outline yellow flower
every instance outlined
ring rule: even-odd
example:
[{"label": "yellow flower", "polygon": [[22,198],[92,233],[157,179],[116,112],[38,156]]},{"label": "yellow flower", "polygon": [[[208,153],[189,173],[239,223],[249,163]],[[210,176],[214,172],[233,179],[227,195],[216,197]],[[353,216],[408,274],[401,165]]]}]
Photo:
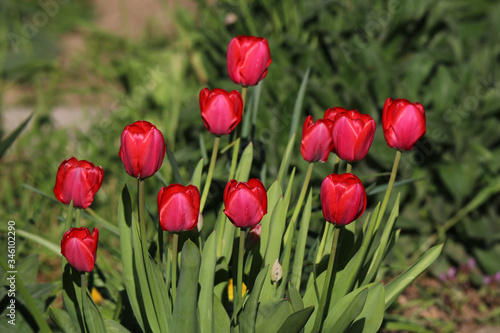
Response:
[{"label": "yellow flower", "polygon": [[[229,301],[233,302],[234,297],[233,292],[233,280],[231,277],[228,282],[228,297]],[[246,285],[243,282],[242,284],[242,298],[245,293],[247,289]]]},{"label": "yellow flower", "polygon": [[99,292],[94,286],[91,291],[91,296],[94,302],[94,303],[99,304],[103,301],[103,297],[102,296]]}]

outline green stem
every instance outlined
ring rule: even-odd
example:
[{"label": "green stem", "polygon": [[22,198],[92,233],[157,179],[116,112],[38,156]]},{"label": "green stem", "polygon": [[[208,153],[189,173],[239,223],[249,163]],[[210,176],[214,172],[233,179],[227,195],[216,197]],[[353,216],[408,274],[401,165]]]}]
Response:
[{"label": "green stem", "polygon": [[177,280],[177,269],[178,253],[177,255],[178,249],[178,241],[179,237],[177,233],[173,234],[172,255],[172,301],[174,305],[175,303],[176,296]]},{"label": "green stem", "polygon": [[340,231],[338,227],[334,226],[335,227],[334,232],[334,237],[331,250],[324,283],[322,295],[320,300],[320,304],[318,308],[318,312],[316,316],[315,324],[314,325],[313,332],[320,332],[323,323],[323,319],[325,308],[328,305],[327,300],[329,297],[329,292],[331,288],[332,276],[334,274],[333,269],[339,235],[339,231]]},{"label": "green stem", "polygon": [[200,213],[202,213],[207,199],[212,179],[216,161],[217,157],[220,140],[220,136],[216,136],[214,139],[214,144],[209,168],[203,192],[201,199],[200,206]]},{"label": "green stem", "polygon": [[316,257],[316,263],[319,263],[321,260],[323,256],[324,251],[327,238],[331,228],[332,224],[328,223],[325,226],[323,235],[319,245]]},{"label": "green stem", "polygon": [[395,180],[398,168],[402,153],[400,150],[397,150],[393,165],[389,182],[385,193],[379,213],[377,217],[374,233],[377,232],[378,229],[385,212],[389,199]]},{"label": "green stem", "polygon": [[245,238],[246,234],[246,229],[242,228],[240,228],[240,229],[239,251],[238,258],[237,279],[236,284],[237,282],[236,294],[234,298],[235,302],[234,305],[235,305],[234,309],[235,309],[241,304],[242,298],[243,271],[244,251]]},{"label": "green stem", "polygon": [[348,162],[346,168],[346,173],[351,173],[352,169],[352,164]]},{"label": "green stem", "polygon": [[75,208],[75,227],[78,228],[80,227],[80,223],[81,209],[79,208]]},{"label": "green stem", "polygon": [[340,157],[337,155],[336,155],[333,171],[334,174],[337,174],[339,169],[340,161]]},{"label": "green stem", "polygon": [[[231,165],[229,180],[234,179],[236,168],[238,155],[239,153],[241,138],[241,122],[239,123],[236,129],[236,135],[235,137]],[[247,91],[247,87],[242,87],[242,91],[241,93],[243,104],[243,112],[244,112],[246,100]]]},{"label": "green stem", "polygon": [[145,226],[145,207],[144,186],[144,180],[142,179],[138,179],[138,194],[137,201],[138,199],[139,218],[139,222],[140,224]]},{"label": "green stem", "polygon": [[162,265],[163,249],[163,231],[161,227],[161,225],[158,221],[157,228],[158,237],[157,242],[157,250],[158,248],[157,255],[157,262],[159,267],[163,266]]},{"label": "green stem", "polygon": [[89,332],[88,331],[86,323],[84,310],[85,306],[84,307],[84,302],[86,302],[86,277],[85,273],[81,273],[81,298],[81,302],[79,305],[81,313],[82,319],[82,323],[84,327],[85,332]]},{"label": "green stem", "polygon": [[[28,290],[22,280],[17,274],[17,271],[12,271],[5,259],[2,256],[0,259],[0,265],[6,273],[8,278],[15,276],[15,285],[18,292],[24,302],[25,307],[32,316],[38,326],[40,332],[52,332],[43,314],[38,307],[34,300],[32,294]],[[16,306],[19,299],[18,297],[16,300]]]},{"label": "green stem", "polygon": [[71,227],[72,223],[73,211],[73,202],[72,200],[68,206],[67,214],[66,219],[65,226],[65,230],[64,232],[68,231]]}]

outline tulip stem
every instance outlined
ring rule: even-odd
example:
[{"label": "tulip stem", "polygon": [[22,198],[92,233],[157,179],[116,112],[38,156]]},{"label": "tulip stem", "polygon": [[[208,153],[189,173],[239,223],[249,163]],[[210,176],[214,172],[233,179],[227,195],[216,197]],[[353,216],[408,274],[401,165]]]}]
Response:
[{"label": "tulip stem", "polygon": [[[65,232],[69,230],[70,229],[72,225],[73,207],[73,201],[72,199],[70,203],[68,206],[67,214],[66,218],[65,227]],[[64,271],[64,266],[63,269]]]},{"label": "tulip stem", "polygon": [[207,199],[212,179],[216,161],[217,157],[220,140],[220,136],[216,136],[214,139],[214,143],[212,153],[210,164],[202,196],[200,204],[200,214],[202,213]]},{"label": "tulip stem", "polygon": [[340,157],[337,155],[336,155],[333,171],[334,174],[337,174],[339,170],[340,161]]},{"label": "tulip stem", "polygon": [[382,219],[384,215],[389,199],[395,180],[398,168],[402,153],[401,150],[397,150],[393,165],[389,182],[384,196],[380,210],[378,214],[375,226],[374,233],[376,233],[380,225]]},{"label": "tulip stem", "polygon": [[319,305],[313,330],[313,332],[320,332],[323,323],[323,319],[324,313],[328,304],[327,300],[332,287],[331,284],[335,279],[333,269],[337,247],[340,230],[337,226],[334,225],[334,237],[333,241],[326,273],[322,294]]},{"label": "tulip stem", "polygon": [[346,168],[346,173],[351,173],[352,171],[352,164],[348,162]]},{"label": "tulip stem", "polygon": [[177,256],[178,248],[178,243],[179,235],[176,233],[173,234],[172,255],[172,301],[174,305],[175,303],[176,296],[177,280],[177,264],[178,254]]},{"label": "tulip stem", "polygon": [[237,279],[236,283],[237,281],[236,295],[234,298],[235,302],[234,305],[235,305],[234,309],[235,309],[241,304],[242,298],[243,271],[244,252],[244,248],[246,233],[246,229],[244,228],[240,228],[239,252],[238,256]]},{"label": "tulip stem", "polygon": [[86,303],[86,277],[85,273],[81,273],[81,287],[80,285],[81,293],[81,302],[79,305],[81,313],[82,319],[82,323],[85,332],[89,332],[88,331],[86,324],[84,309],[85,308],[84,303],[85,301]]},{"label": "tulip stem", "polygon": [[78,228],[80,227],[80,223],[81,209],[79,208],[75,208],[75,227]]},{"label": "tulip stem", "polygon": [[[234,179],[235,174],[238,155],[239,153],[241,137],[241,123],[237,125],[236,132],[236,133],[233,150],[229,180]],[[242,92],[241,92],[243,104],[243,113],[245,110],[246,99],[247,91],[247,87],[242,87]]]},{"label": "tulip stem", "polygon": [[[141,225],[145,225],[145,208],[144,187],[144,180],[143,180],[139,178],[138,181],[138,200],[139,218],[139,222]],[[145,227],[143,230],[145,231]],[[143,244],[144,246],[147,244]]]}]

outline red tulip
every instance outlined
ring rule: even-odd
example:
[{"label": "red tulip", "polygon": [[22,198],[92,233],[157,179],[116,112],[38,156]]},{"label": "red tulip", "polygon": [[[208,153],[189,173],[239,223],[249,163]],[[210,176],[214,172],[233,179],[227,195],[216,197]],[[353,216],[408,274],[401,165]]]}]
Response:
[{"label": "red tulip", "polygon": [[327,162],[330,151],[334,148],[331,134],[333,124],[330,120],[320,119],[315,122],[310,114],[305,120],[302,131],[301,152],[304,159],[309,162],[314,162],[318,161],[323,162]]},{"label": "red tulip", "polygon": [[71,200],[73,200],[73,206],[77,208],[81,208],[85,209],[91,205],[95,195],[100,188],[103,180],[104,172],[101,166],[96,167],[94,164],[85,160],[78,161],[74,156],[62,162],[58,168],[55,185],[53,190],[56,198],[63,204],[70,204]]},{"label": "red tulip", "polygon": [[411,103],[405,99],[396,99],[388,98],[384,104],[382,120],[384,135],[389,147],[400,150],[412,150],[416,143],[426,132],[426,120],[424,108],[419,102]]},{"label": "red tulip", "polygon": [[160,224],[163,230],[173,232],[187,231],[192,229],[197,225],[200,211],[200,194],[198,188],[192,185],[185,186],[178,184],[172,184],[167,187],[162,187],[158,193],[157,200]]},{"label": "red tulip", "polygon": [[321,187],[320,194],[323,213],[325,220],[336,225],[346,225],[359,218],[366,208],[366,194],[364,186],[358,177],[350,173],[343,174],[329,174],[323,181]]},{"label": "red tulip", "polygon": [[92,229],[92,235],[89,230],[85,226],[80,228],[72,228],[64,233],[61,243],[61,253],[67,260],[69,264],[79,272],[89,272],[93,270],[96,259],[99,232],[97,228]]},{"label": "red tulip", "polygon": [[272,61],[268,41],[264,38],[249,36],[239,36],[232,39],[229,44],[227,52],[227,67],[229,76],[232,81],[243,86],[250,86],[255,85],[267,75],[267,70]]},{"label": "red tulip", "polygon": [[161,132],[152,123],[145,121],[137,121],[134,123],[126,126],[121,135],[121,144],[119,152],[120,157],[128,174],[136,178],[144,179],[152,176],[160,169],[166,152],[166,148],[164,138]]},{"label": "red tulip", "polygon": [[336,116],[341,113],[347,112],[350,111],[346,109],[341,107],[334,107],[326,110],[324,115],[324,119],[328,119],[332,121],[334,121]]},{"label": "red tulip", "polygon": [[376,127],[376,124],[372,117],[366,114],[362,114],[356,110],[338,113],[333,123],[332,138],[336,154],[342,159],[350,162],[362,160],[366,155],[373,141]]},{"label": "red tulip", "polygon": [[205,126],[209,132],[217,136],[226,135],[232,132],[237,125],[242,121],[243,101],[241,95],[238,91],[234,90],[228,93],[226,90],[216,88],[210,91],[207,87],[201,90],[199,97],[199,102],[203,121]]},{"label": "red tulip", "polygon": [[225,188],[223,198],[225,207],[224,212],[236,227],[243,228],[253,227],[259,223],[267,212],[267,196],[265,188],[261,181],[255,178],[253,178],[246,182],[238,182],[234,179],[229,181]]}]

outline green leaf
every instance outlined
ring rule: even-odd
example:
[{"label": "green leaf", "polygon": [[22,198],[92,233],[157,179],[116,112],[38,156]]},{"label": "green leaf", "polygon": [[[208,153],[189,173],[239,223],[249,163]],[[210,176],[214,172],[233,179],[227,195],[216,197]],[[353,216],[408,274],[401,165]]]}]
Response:
[{"label": "green leaf", "polygon": [[340,300],[337,303],[330,311],[323,324],[323,332],[344,332],[361,312],[366,301],[368,290],[365,288],[359,292],[355,291],[345,296]]},{"label": "green leaf", "polygon": [[397,217],[399,213],[399,209],[400,193],[399,193],[390,215],[387,223],[384,229],[377,249],[372,260],[367,274],[362,284],[363,285],[372,282],[375,277],[378,271],[383,258],[389,245],[389,241],[393,232],[394,234],[394,225]]},{"label": "green leaf", "polygon": [[201,187],[201,180],[203,168],[203,164],[204,160],[202,159],[200,159],[192,175],[191,181],[190,183],[195,186],[199,188]]},{"label": "green leaf", "polygon": [[[286,216],[283,197],[280,197],[272,214],[270,222],[269,235],[267,247],[264,258],[264,265],[268,265],[272,266],[276,260],[280,258],[281,242],[285,228]],[[269,274],[267,281],[264,284],[261,299],[274,298],[274,288]]]},{"label": "green leaf", "polygon": [[285,321],[278,331],[278,333],[297,333],[301,332],[314,310],[314,306],[310,306],[294,313],[289,316]]},{"label": "green leaf", "polygon": [[231,322],[226,310],[218,297],[214,295],[213,311],[214,315],[214,331],[212,332],[221,333],[229,333],[230,331]]},{"label": "green leaf", "polygon": [[307,86],[309,78],[310,70],[310,68],[308,68],[305,73],[295,101],[292,120],[291,124],[289,137],[292,138],[295,134],[297,132],[298,126],[303,104],[303,102]]},{"label": "green leaf", "polygon": [[385,304],[386,309],[396,300],[397,296],[403,292],[409,284],[413,281],[426,269],[435,261],[441,252],[443,245],[444,244],[440,244],[433,247],[425,252],[416,262],[397,277],[390,282],[386,285]]},{"label": "green leaf", "polygon": [[253,144],[251,141],[247,146],[243,152],[239,162],[238,167],[236,171],[236,178],[234,178],[238,181],[248,181],[249,176],[251,167],[252,166],[253,152]]},{"label": "green leaf", "polygon": [[288,170],[293,150],[294,144],[295,133],[293,133],[290,138],[286,147],[284,155],[281,162],[280,168],[278,174],[278,180],[280,184],[281,185],[285,184],[284,183],[283,179],[285,174]]},{"label": "green leaf", "polygon": [[200,333],[206,333],[215,332],[214,314],[214,284],[216,264],[217,259],[216,254],[216,237],[215,232],[212,232],[205,244],[203,250],[199,277],[198,282],[200,287],[200,291],[198,309],[200,321]]},{"label": "green leaf", "polygon": [[[28,285],[36,283],[36,277],[38,272],[39,262],[39,254],[32,254],[19,261],[17,265],[17,277],[22,279],[24,284]],[[17,234],[17,229],[16,232]]]},{"label": "green leaf", "polygon": [[120,243],[121,257],[123,268],[123,280],[130,304],[136,319],[144,332],[145,328],[143,318],[144,313],[140,310],[143,308],[139,305],[139,300],[136,291],[137,289],[135,277],[134,258],[134,251],[132,245],[132,222],[131,218],[132,214],[132,205],[129,191],[125,184],[118,206],[118,212],[117,216],[120,234]]},{"label": "green leaf", "polygon": [[304,309],[304,304],[301,296],[299,292],[295,286],[290,282],[288,284],[288,295],[289,299],[294,311],[296,312]]},{"label": "green leaf", "polygon": [[261,236],[259,245],[260,247],[260,254],[263,259],[266,253],[269,235],[270,229],[270,223],[271,217],[278,201],[282,195],[281,187],[278,180],[276,180],[267,191],[268,205],[268,212],[261,221]]},{"label": "green leaf", "polygon": [[75,333],[80,332],[79,328],[75,325],[69,314],[65,311],[61,309],[50,306],[49,309],[49,314],[50,318],[54,321],[61,330],[66,333]]},{"label": "green leaf", "polygon": [[167,148],[166,151],[167,157],[172,168],[174,175],[175,182],[183,185],[184,183],[177,163],[175,157],[173,153],[170,149]]},{"label": "green leaf", "polygon": [[[88,291],[89,290],[85,290],[85,301],[83,302],[83,306],[85,318],[86,325],[89,332],[102,333],[106,333],[106,327],[103,319],[101,314],[90,295]],[[86,286],[83,287],[86,288]]]},{"label": "green leaf", "polygon": [[[259,303],[258,311],[256,321],[255,332],[277,332],[284,323],[287,318],[293,313],[293,310],[290,303],[286,300],[282,299],[266,299]],[[243,325],[240,321],[240,327]]]},{"label": "green leaf", "polygon": [[66,262],[63,269],[63,291],[62,289],[63,304],[65,309],[74,323],[78,323],[79,327],[82,328],[84,324],[82,319],[80,310],[79,305],[81,301],[81,291],[79,286],[80,282],[80,275]]},{"label": "green leaf", "polygon": [[[150,282],[148,280],[149,267],[146,267],[144,255],[146,251],[140,239],[139,222],[135,214],[132,214],[132,221],[131,230],[132,234],[131,239],[132,241],[133,265],[134,276],[136,287],[140,289],[136,292],[138,302],[141,307],[141,311],[143,314],[143,322],[151,327],[149,328],[155,332],[161,332],[160,329],[159,323],[155,309],[155,304],[153,300],[151,286]],[[158,296],[156,293],[154,297]]]},{"label": "green leaf", "polygon": [[291,280],[294,285],[300,290],[301,279],[302,275],[303,264],[305,257],[305,252],[311,214],[312,204],[312,188],[311,188],[304,208],[300,225],[299,233],[295,250],[294,258],[293,263]]},{"label": "green leaf", "polygon": [[105,319],[104,322],[108,333],[130,333],[130,331],[128,330],[123,326],[115,321],[109,319]]},{"label": "green leaf", "polygon": [[184,244],[181,256],[181,267],[175,303],[173,311],[172,321],[170,324],[170,332],[199,332],[198,314],[196,310],[197,306],[198,290],[198,277],[200,268],[201,256],[199,250],[191,240],[187,240]]},{"label": "green leaf", "polygon": [[1,140],[0,143],[0,160],[4,156],[9,147],[13,144],[16,139],[24,129],[27,125],[33,116],[35,114],[33,113],[22,123],[6,138]]},{"label": "green leaf", "polygon": [[368,293],[365,304],[362,311],[356,318],[347,331],[354,333],[357,332],[369,333],[374,332],[378,332],[381,325],[384,319],[385,311],[385,307],[384,303],[385,299],[385,290],[383,284],[381,282],[367,286]]},{"label": "green leaf", "polygon": [[254,333],[255,331],[256,319],[258,307],[258,303],[260,296],[266,277],[268,276],[269,266],[265,266],[259,273],[256,278],[253,288],[250,293],[249,297],[246,302],[243,310],[239,316],[238,321],[240,325],[240,333]]},{"label": "green leaf", "polygon": [[147,270],[148,281],[150,282],[150,288],[153,300],[153,304],[155,305],[155,310],[158,320],[162,332],[168,332],[168,323],[170,322],[172,310],[170,305],[169,292],[167,287],[164,281],[163,276],[158,266],[154,260],[148,255],[147,262],[150,266],[150,270]]}]

